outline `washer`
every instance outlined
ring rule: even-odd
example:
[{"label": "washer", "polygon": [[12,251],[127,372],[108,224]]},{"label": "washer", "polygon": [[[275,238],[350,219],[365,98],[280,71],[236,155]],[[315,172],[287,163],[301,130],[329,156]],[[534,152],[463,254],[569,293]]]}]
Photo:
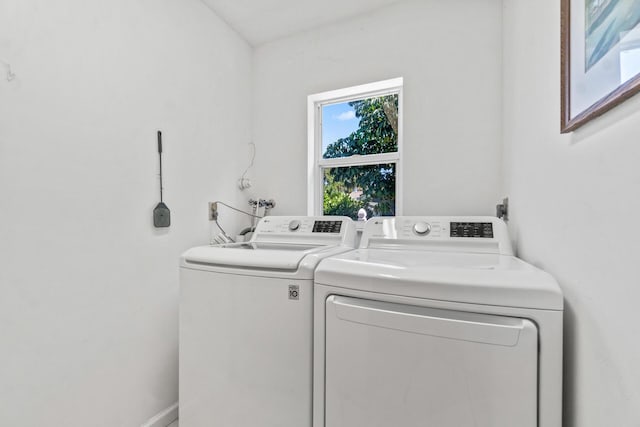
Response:
[{"label": "washer", "polygon": [[260,220],[250,242],[193,248],[182,254],[180,271],[179,412],[181,427],[297,427],[312,426],[312,368],[313,276],[316,265],[323,258],[353,249],[355,242],[355,224],[347,217],[270,217]]},{"label": "washer", "polygon": [[473,427],[561,427],[563,298],[560,288],[550,275],[514,257],[504,222],[494,217],[397,217],[393,218],[373,218],[366,223],[360,249],[323,260],[317,268],[315,278],[314,347],[314,427]]}]

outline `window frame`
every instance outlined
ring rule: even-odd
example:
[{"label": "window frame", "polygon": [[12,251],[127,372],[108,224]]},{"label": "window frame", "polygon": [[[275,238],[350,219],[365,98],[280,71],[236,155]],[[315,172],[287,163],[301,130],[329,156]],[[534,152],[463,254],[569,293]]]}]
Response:
[{"label": "window frame", "polygon": [[[402,187],[403,109],[403,77],[386,80],[309,95],[307,103],[308,117],[308,159],[307,192],[307,214],[311,216],[323,215],[323,169],[335,167],[346,167],[376,164],[395,164],[395,215],[402,215],[403,203]],[[327,159],[322,158],[322,107],[326,105],[347,102],[355,100],[384,96],[398,94],[398,130],[397,151],[387,153],[364,155]]]}]

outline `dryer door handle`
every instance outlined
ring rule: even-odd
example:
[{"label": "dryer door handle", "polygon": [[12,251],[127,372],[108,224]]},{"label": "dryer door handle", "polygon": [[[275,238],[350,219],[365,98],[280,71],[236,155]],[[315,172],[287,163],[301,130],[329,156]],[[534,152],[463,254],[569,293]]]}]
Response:
[{"label": "dryer door handle", "polygon": [[327,316],[330,310],[334,310],[337,318],[350,322],[404,332],[479,343],[512,347],[517,345],[521,334],[526,329],[537,335],[537,328],[532,322],[526,319],[506,317],[492,315],[431,308],[332,295],[327,298]]}]

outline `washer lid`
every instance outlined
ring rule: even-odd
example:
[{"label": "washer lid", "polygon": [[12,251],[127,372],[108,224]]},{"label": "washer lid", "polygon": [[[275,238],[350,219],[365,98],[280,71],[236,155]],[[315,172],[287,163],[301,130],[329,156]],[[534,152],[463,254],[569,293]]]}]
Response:
[{"label": "washer lid", "polygon": [[344,254],[323,260],[315,271],[315,282],[319,284],[380,293],[438,300],[476,304],[555,310],[563,310],[563,296],[557,283],[551,275],[513,256],[494,254],[481,254],[381,249],[359,249]]},{"label": "washer lid", "polygon": [[257,242],[248,242],[246,243],[236,243],[221,245],[194,247],[184,253],[182,259],[184,265],[199,266],[218,266],[254,269],[284,271],[292,271],[297,269],[302,259],[309,254],[325,250],[327,246],[300,244]]},{"label": "washer lid", "polygon": [[341,253],[354,247],[355,243],[355,224],[350,218],[337,216],[319,216],[315,217],[293,216],[269,216],[260,219],[250,242],[197,247],[187,250],[181,257],[181,267],[236,274],[259,275],[278,275],[282,273],[287,277],[310,279],[317,264],[322,258]]}]

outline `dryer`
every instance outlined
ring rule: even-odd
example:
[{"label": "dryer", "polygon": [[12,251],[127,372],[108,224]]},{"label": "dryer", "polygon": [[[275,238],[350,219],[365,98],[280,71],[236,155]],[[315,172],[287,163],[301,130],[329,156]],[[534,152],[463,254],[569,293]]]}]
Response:
[{"label": "dryer", "polygon": [[317,268],[315,277],[314,352],[314,427],[561,427],[562,377],[562,333],[563,299],[559,286],[550,275],[514,256],[504,221],[491,217],[398,217],[394,218],[373,218],[366,223],[359,249],[323,260]]},{"label": "dryer", "polygon": [[355,225],[351,219],[344,217],[281,217],[269,216],[259,221],[250,242],[191,248],[182,255],[180,267],[179,383],[179,414],[181,427],[310,427],[312,420],[312,370],[313,276],[316,265],[323,258],[353,249],[355,241]]}]

